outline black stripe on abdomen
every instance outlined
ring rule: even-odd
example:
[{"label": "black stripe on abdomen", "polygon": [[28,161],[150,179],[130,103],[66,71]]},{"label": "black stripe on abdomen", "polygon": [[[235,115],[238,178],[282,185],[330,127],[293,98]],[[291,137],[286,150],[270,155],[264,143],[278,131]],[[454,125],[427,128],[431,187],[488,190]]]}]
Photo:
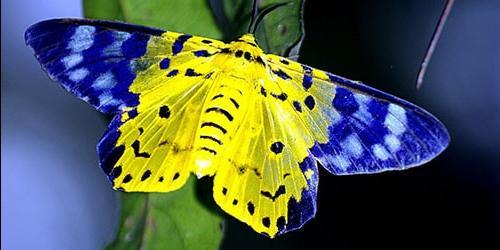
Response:
[{"label": "black stripe on abdomen", "polygon": [[227,111],[221,108],[217,107],[212,107],[207,109],[206,108],[205,113],[214,112],[216,112],[224,115],[229,121],[233,121],[233,116]]},{"label": "black stripe on abdomen", "polygon": [[209,126],[207,127],[213,127],[218,129],[224,134],[228,133],[227,132],[227,130],[225,128],[218,124],[211,122],[205,122],[201,124],[201,128]]},{"label": "black stripe on abdomen", "polygon": [[208,152],[214,155],[217,155],[217,152],[215,150],[205,147],[201,147],[200,150],[203,150]]},{"label": "black stripe on abdomen", "polygon": [[218,139],[214,137],[206,135],[201,135],[200,137],[201,139],[205,139],[213,141],[220,145],[224,144]]}]

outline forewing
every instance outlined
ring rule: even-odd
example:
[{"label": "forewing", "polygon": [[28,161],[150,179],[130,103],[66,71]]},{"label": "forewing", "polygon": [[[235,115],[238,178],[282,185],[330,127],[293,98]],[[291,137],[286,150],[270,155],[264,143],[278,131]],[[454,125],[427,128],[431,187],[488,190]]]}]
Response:
[{"label": "forewing", "polygon": [[265,55],[273,72],[280,72],[278,79],[282,91],[288,95],[289,105],[294,106],[296,118],[302,120],[316,142],[309,150],[314,157],[328,170],[335,174],[373,173],[389,170],[405,169],[423,164],[435,157],[445,149],[449,142],[449,136],[443,124],[428,112],[413,104],[360,83],[353,81],[322,71],[273,55]]},{"label": "forewing", "polygon": [[195,51],[204,48],[217,48],[221,43],[214,40],[201,38],[134,25],[116,22],[81,19],[52,19],[35,24],[28,28],[25,34],[26,43],[33,49],[36,57],[52,79],[58,81],[64,88],[90,104],[102,112],[112,114],[118,113],[129,107],[135,107],[139,102],[139,91],[131,91],[130,87],[139,74],[152,65],[156,65],[164,58],[169,55]]},{"label": "forewing", "polygon": [[201,106],[211,82],[211,59],[223,43],[215,40],[172,32],[168,32],[124,23],[78,19],[57,19],[41,22],[30,27],[26,33],[26,41],[34,50],[37,58],[52,79],[57,80],[66,89],[103,112],[116,115],[98,146],[100,165],[113,183],[114,188],[127,191],[169,191],[179,188],[188,177],[190,169],[185,162],[192,148],[193,137],[198,123]]},{"label": "forewing", "polygon": [[[138,75],[130,87],[131,92],[140,94],[138,108],[130,109],[119,118],[120,126],[111,125],[98,147],[101,165],[112,181],[115,188],[127,191],[156,191],[165,192],[177,189],[183,185],[187,179],[192,168],[189,162],[201,114],[201,109],[214,80],[217,75],[211,62],[213,56],[217,49],[206,44],[207,39],[175,33],[167,32],[165,38],[154,42],[148,46],[148,56],[151,50],[155,63],[147,65]],[[172,42],[168,43],[169,36],[173,38]],[[208,44],[221,42],[214,41]],[[164,49],[156,51],[160,47]]]}]

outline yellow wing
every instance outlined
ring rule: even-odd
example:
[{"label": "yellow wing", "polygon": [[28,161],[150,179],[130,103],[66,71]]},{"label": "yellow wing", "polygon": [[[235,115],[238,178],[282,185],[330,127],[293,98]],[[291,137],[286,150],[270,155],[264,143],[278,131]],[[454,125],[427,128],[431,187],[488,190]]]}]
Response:
[{"label": "yellow wing", "polygon": [[248,75],[241,74],[252,85],[252,81],[261,83],[256,85],[253,97],[249,99],[249,109],[230,143],[217,170],[214,181],[214,198],[219,206],[231,215],[248,224],[256,231],[272,237],[300,227],[316,213],[316,195],[318,175],[316,163],[309,155],[308,149],[314,145],[313,135],[308,131],[312,130],[297,116],[293,105],[289,104],[290,98],[299,95],[290,91],[284,92],[280,87],[282,83],[278,72],[272,72],[270,68],[264,68],[259,65],[260,69],[248,67],[249,71]]},{"label": "yellow wing", "polygon": [[227,164],[220,165],[215,176],[213,192],[216,203],[227,212],[242,221],[247,223],[255,230],[273,237],[277,234],[299,227],[315,213],[315,204],[317,181],[317,171],[315,161],[305,157],[307,148],[303,147],[304,143],[313,144],[306,134],[298,133],[305,128],[292,117],[286,115],[280,107],[264,97],[259,97],[255,102],[252,111],[247,114],[245,121],[241,125],[232,142],[228,147],[228,151],[225,156]]},{"label": "yellow wing", "polygon": [[253,229],[272,237],[295,229],[314,216],[316,207],[316,192],[318,180],[317,161],[329,171],[335,174],[371,173],[411,167],[423,164],[444,150],[448,142],[448,135],[443,125],[426,111],[410,103],[362,84],[273,55],[262,54],[261,70],[247,66],[249,73],[241,76],[256,83],[253,101],[249,104],[251,112],[247,113],[225,155],[228,164],[220,164],[215,177],[214,194],[216,202],[227,212],[250,225]]},{"label": "yellow wing", "polygon": [[223,43],[218,41],[171,32],[166,32],[160,37],[152,37],[148,44],[146,55],[135,62],[135,67],[141,69],[128,90],[139,95],[139,104],[134,108],[130,108],[115,118],[107,132],[97,147],[101,157],[101,164],[104,169],[109,169],[109,175],[115,189],[127,191],[157,191],[166,192],[180,188],[186,181],[192,169],[186,164],[193,149],[193,143],[198,124],[202,106],[212,82],[213,70],[210,66],[211,57]]}]

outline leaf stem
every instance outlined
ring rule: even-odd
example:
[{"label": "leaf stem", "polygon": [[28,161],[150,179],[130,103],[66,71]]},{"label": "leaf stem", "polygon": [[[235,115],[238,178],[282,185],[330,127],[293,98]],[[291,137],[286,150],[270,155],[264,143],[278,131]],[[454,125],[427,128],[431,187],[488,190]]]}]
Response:
[{"label": "leaf stem", "polygon": [[149,214],[149,194],[145,194],[147,193],[143,194],[145,196],[144,203],[144,208],[142,216],[143,220],[142,230],[142,234],[139,240],[138,249],[144,249],[143,246],[144,239],[146,238],[146,233],[148,220]]}]

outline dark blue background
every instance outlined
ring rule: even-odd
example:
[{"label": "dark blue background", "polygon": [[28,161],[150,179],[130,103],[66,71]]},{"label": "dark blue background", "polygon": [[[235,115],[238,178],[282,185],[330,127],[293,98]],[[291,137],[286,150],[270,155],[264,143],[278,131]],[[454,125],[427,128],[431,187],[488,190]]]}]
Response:
[{"label": "dark blue background", "polygon": [[[375,87],[404,98],[424,107],[442,120],[448,127],[452,140],[449,148],[435,160],[425,166],[405,171],[361,176],[331,176],[322,171],[320,179],[317,216],[300,230],[272,240],[254,233],[251,229],[227,216],[223,249],[274,249],[278,248],[299,249],[329,248],[333,249],[400,248],[446,248],[499,249],[500,226],[500,1],[457,1],[442,35],[422,89],[416,92],[414,85],[416,73],[442,6],[442,1],[333,1],[308,1],[305,6],[306,35],[300,61],[345,77],[366,82]],[[32,53],[24,44],[23,32],[31,24],[46,18],[81,16],[80,0],[16,1],[2,1],[2,76],[1,81],[2,139],[2,249],[98,249],[113,237],[119,210],[117,198],[97,164],[96,144],[107,124],[92,108],[68,94],[42,72]]]}]

